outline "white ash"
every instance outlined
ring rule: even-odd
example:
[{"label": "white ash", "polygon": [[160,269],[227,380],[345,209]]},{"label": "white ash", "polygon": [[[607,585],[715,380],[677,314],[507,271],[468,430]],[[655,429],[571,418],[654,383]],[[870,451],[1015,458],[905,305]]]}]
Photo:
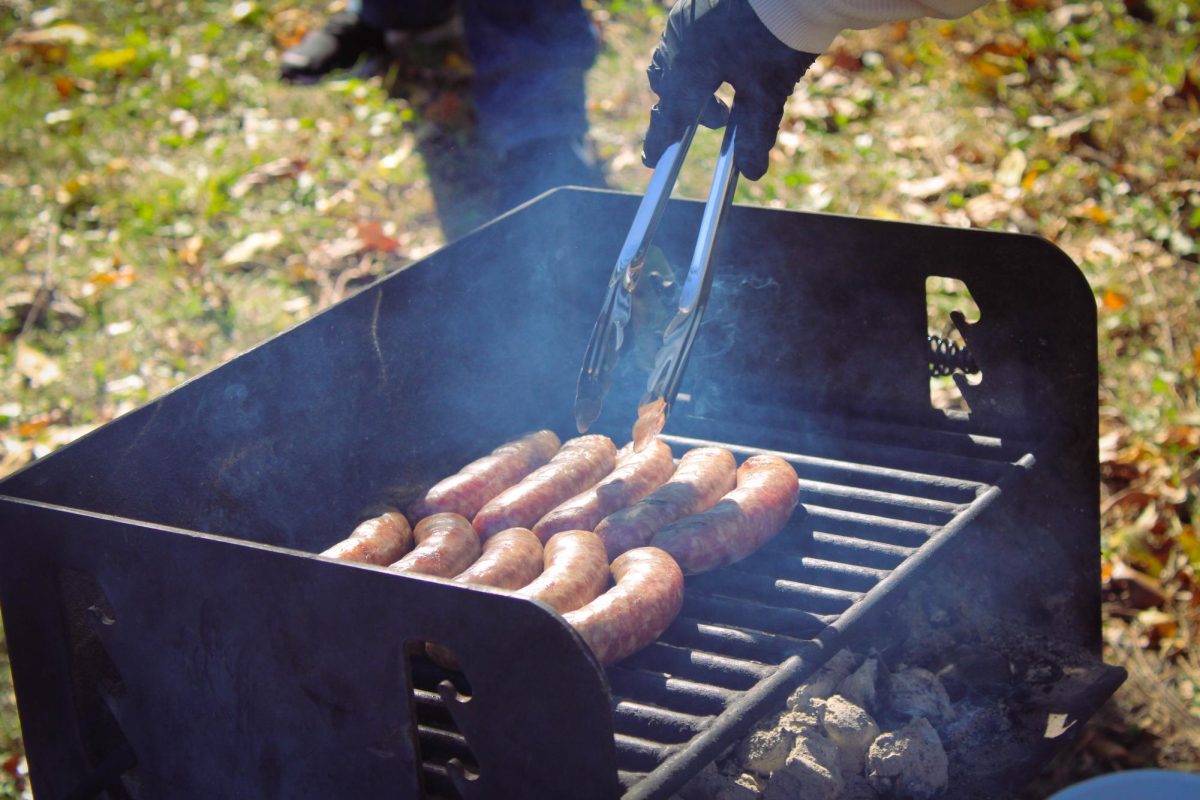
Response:
[{"label": "white ash", "polygon": [[879,660],[874,657],[867,657],[856,670],[841,681],[837,688],[837,692],[848,700],[869,711],[874,712],[877,695],[877,685],[879,673]]},{"label": "white ash", "polygon": [[783,768],[772,773],[763,796],[766,800],[834,800],[840,797],[844,786],[838,764],[837,745],[823,736],[815,735],[798,739]]},{"label": "white ash", "polygon": [[948,782],[948,759],[937,733],[926,717],[916,717],[901,729],[880,735],[872,745],[867,758],[867,779],[877,791],[887,795],[925,800],[936,797],[946,789]]},{"label": "white ash", "polygon": [[705,769],[679,795],[684,800],[749,800],[756,797],[766,800],[878,800],[882,797],[926,800],[946,791],[948,759],[933,725],[955,718],[946,691],[935,674],[918,667],[901,668],[894,676],[878,657],[861,658],[844,649],[788,697],[785,710],[762,722],[750,736],[720,762],[719,768]]},{"label": "white ash", "polygon": [[950,699],[944,687],[938,677],[928,670],[914,666],[897,671],[888,677],[888,704],[892,712],[909,717],[923,717],[936,725],[949,720],[952,714]]},{"label": "white ash", "polygon": [[838,749],[839,762],[847,773],[859,773],[863,770],[868,750],[880,734],[880,727],[866,710],[841,695],[834,695],[826,701],[821,719],[824,732]]},{"label": "white ash", "polygon": [[806,683],[793,692],[786,703],[789,709],[808,708],[811,700],[828,698],[833,692],[836,686],[844,680],[857,665],[857,658],[850,650],[842,650],[832,656],[820,670]]},{"label": "white ash", "polygon": [[679,792],[678,797],[684,800],[754,800],[762,795],[762,784],[755,776],[747,774],[728,776],[721,773],[714,764],[709,764],[689,781]]},{"label": "white ash", "polygon": [[743,742],[736,755],[738,761],[745,770],[762,775],[768,775],[783,767],[795,741],[795,733],[778,726],[778,717],[772,720],[770,726],[755,731]]}]

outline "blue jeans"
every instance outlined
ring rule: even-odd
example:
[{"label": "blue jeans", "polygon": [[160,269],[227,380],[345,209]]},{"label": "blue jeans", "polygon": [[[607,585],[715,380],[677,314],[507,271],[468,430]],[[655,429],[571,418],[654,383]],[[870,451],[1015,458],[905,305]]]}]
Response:
[{"label": "blue jeans", "polygon": [[474,96],[480,134],[486,143],[501,154],[528,142],[551,137],[581,137],[587,130],[584,79],[597,54],[597,40],[591,21],[578,0],[461,0],[454,2],[431,0],[349,0],[347,10],[381,30],[413,30],[431,27],[449,20],[456,12],[461,13],[468,51],[474,66]]}]

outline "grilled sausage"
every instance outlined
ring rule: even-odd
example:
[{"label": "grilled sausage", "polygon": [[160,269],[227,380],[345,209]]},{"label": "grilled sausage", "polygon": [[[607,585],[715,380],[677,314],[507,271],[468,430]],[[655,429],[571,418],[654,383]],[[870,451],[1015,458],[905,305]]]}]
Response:
[{"label": "grilled sausage", "polygon": [[[543,548],[541,542],[530,530],[522,528],[513,528],[498,533],[483,544],[482,555],[469,568],[455,576],[455,582],[513,590],[526,586],[543,571]],[[446,669],[460,669],[456,659],[449,649],[430,642],[425,648],[429,658]]]},{"label": "grilled sausage", "polygon": [[479,539],[468,521],[460,515],[451,513],[440,513],[424,518],[414,529],[416,546],[412,551],[389,567],[392,571],[417,573],[448,578],[459,574],[479,557],[481,549]]},{"label": "grilled sausage", "polygon": [[608,563],[602,543],[592,532],[579,530],[561,532],[553,536],[545,546],[544,570],[539,577],[515,593],[521,596],[542,601],[562,614],[580,608],[599,596],[606,586],[608,575]]},{"label": "grilled sausage", "polygon": [[481,557],[453,579],[458,582],[514,590],[524,587],[540,575],[543,569],[543,547],[538,538],[526,528],[513,528],[501,532],[488,539],[483,545]]},{"label": "grilled sausage", "polygon": [[608,437],[598,435],[579,436],[566,442],[550,462],[536,470],[519,483],[503,492],[485,505],[476,516],[473,523],[476,530],[483,539],[510,527],[531,527],[554,507],[595,484],[612,470],[615,464],[616,448]]},{"label": "grilled sausage", "polygon": [[726,449],[714,447],[692,449],[684,454],[676,471],[669,481],[643,500],[602,520],[594,530],[605,544],[610,559],[614,559],[625,551],[648,544],[656,532],[669,524],[712,507],[723,496],[735,488],[737,466],[733,455]]},{"label": "grilled sausage", "polygon": [[761,455],[748,458],[737,471],[737,488],[727,494],[711,509],[680,520],[662,529],[652,538],[651,543],[671,554],[687,574],[704,572],[742,559],[760,548],[783,528],[799,500],[798,476],[790,464],[777,456]]},{"label": "grilled sausage", "polygon": [[435,513],[450,512],[472,519],[487,502],[506,489],[516,484],[534,470],[548,462],[560,448],[559,438],[550,430],[541,430],[500,446],[489,454],[468,464],[457,473],[437,483],[409,507],[409,519],[415,522]]},{"label": "grilled sausage", "polygon": [[666,630],[679,613],[683,602],[684,578],[680,567],[668,553],[652,546],[627,551],[612,563],[611,569],[616,585],[598,598],[580,609],[566,613],[564,617],[579,633],[602,664],[609,665],[625,658],[652,643]]},{"label": "grilled sausage", "polygon": [[397,560],[413,547],[413,534],[408,522],[400,512],[393,509],[359,524],[346,539],[323,551],[321,555],[342,560],[379,565],[387,565]]},{"label": "grilled sausage", "polygon": [[540,540],[546,541],[555,533],[566,530],[593,530],[605,517],[642,499],[668,480],[676,470],[671,449],[666,443],[656,440],[642,451],[629,451],[610,474],[593,487],[559,505],[540,520],[532,530]]},{"label": "grilled sausage", "polygon": [[632,445],[635,450],[641,451],[664,429],[666,421],[666,401],[661,397],[637,408],[637,419],[632,430]]}]

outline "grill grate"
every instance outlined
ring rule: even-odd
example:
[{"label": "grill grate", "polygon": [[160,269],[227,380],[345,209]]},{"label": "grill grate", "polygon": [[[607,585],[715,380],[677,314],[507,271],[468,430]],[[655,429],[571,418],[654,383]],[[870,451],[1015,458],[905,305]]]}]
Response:
[{"label": "grill grate", "polygon": [[[890,428],[872,431],[881,441],[874,442],[804,436],[804,452],[787,452],[681,436],[663,436],[677,453],[701,446],[725,446],[740,459],[769,452],[790,461],[800,477],[801,507],[786,530],[759,552],[724,569],[688,578],[682,614],[655,644],[608,669],[619,780],[628,797],[662,796],[677,788],[689,771],[664,767],[673,756],[698,763],[714,757],[738,736],[735,730],[767,712],[761,686],[784,675],[793,683],[818,667],[831,651],[829,637],[837,620],[865,598],[888,592],[882,582],[960,516],[989,502],[988,490],[1022,469],[1021,450],[992,438]],[[453,757],[476,769],[467,741],[457,732],[436,691],[437,682],[456,677],[427,663],[413,674],[427,792],[432,796],[457,797],[446,764]],[[797,441],[794,435],[739,428],[738,432],[758,440]],[[758,715],[730,712],[748,699],[764,706]],[[705,734],[724,745],[701,747]]]}]

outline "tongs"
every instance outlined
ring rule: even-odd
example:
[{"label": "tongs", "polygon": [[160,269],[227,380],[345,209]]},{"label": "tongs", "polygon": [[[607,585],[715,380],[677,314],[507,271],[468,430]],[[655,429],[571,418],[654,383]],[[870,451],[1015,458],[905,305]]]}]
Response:
[{"label": "tongs", "polygon": [[[577,384],[575,414],[578,430],[583,434],[600,414],[631,316],[632,298],[649,248],[697,128],[696,122],[686,128],[679,140],[667,147],[658,161],[612,273],[604,302],[592,332]],[[674,400],[705,310],[713,278],[711,259],[721,222],[732,202],[738,174],[733,164],[737,127],[729,123],[725,131],[687,276],[682,285],[675,316],[666,328],[639,407],[638,423],[633,434],[638,446],[661,430]]]}]

